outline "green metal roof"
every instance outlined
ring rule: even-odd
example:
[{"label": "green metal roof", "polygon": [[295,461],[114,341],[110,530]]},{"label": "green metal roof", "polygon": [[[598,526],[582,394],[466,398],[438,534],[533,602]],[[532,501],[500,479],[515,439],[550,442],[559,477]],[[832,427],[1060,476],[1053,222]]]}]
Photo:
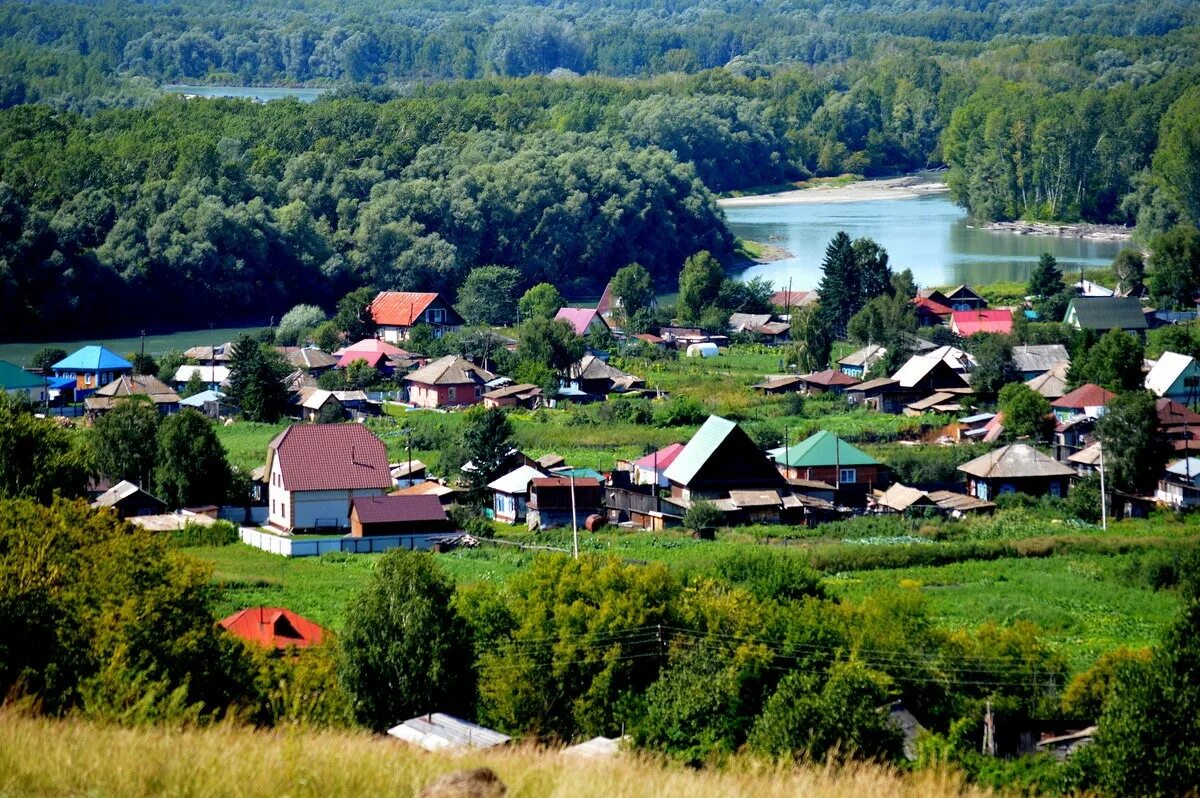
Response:
[{"label": "green metal roof", "polygon": [[30,373],[11,362],[0,360],[0,390],[23,390],[37,388],[45,386],[45,378]]},{"label": "green metal roof", "polygon": [[791,467],[855,466],[878,465],[878,461],[856,447],[845,442],[829,431],[820,431],[776,456],[777,461]]},{"label": "green metal roof", "polygon": [[733,430],[737,428],[736,423],[717,416],[710,416],[685,446],[683,450],[665,471],[663,476],[670,481],[683,485],[688,485],[704,465],[713,455]]}]

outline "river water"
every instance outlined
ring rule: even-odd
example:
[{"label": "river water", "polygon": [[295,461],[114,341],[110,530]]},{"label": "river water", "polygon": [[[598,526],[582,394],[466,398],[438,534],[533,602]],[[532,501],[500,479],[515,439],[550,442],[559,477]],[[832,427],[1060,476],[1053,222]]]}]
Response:
[{"label": "river water", "polygon": [[262,102],[279,99],[294,98],[302,102],[313,102],[328,89],[322,88],[258,87],[240,86],[210,86],[175,84],[162,85],[162,90],[170,93],[191,95],[208,98],[235,98],[250,99]]},{"label": "river water", "polygon": [[764,277],[780,288],[809,289],[816,288],[821,276],[820,265],[828,242],[840,230],[854,238],[871,237],[888,251],[892,270],[911,269],[919,287],[1026,280],[1043,251],[1052,253],[1068,276],[1082,267],[1105,267],[1127,243],[1118,241],[1099,241],[983,230],[971,226],[964,210],[955,205],[945,193],[914,198],[725,208],[729,229],[739,237],[782,247],[795,257],[750,267],[742,278]]}]

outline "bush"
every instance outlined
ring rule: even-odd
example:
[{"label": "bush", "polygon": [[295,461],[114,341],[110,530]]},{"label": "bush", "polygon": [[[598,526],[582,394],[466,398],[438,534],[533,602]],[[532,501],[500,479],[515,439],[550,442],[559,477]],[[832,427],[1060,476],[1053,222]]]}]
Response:
[{"label": "bush", "polygon": [[700,402],[688,396],[677,395],[655,407],[653,414],[654,425],[661,427],[692,425],[700,424],[707,418],[708,413]]},{"label": "bush", "polygon": [[793,600],[809,597],[824,597],[825,593],[820,582],[821,577],[800,558],[789,552],[760,548],[744,548],[722,557],[715,565],[715,571],[719,577],[732,584],[741,586],[761,600],[781,599]]},{"label": "bush", "polygon": [[182,529],[169,533],[168,539],[172,545],[177,547],[224,546],[235,544],[240,540],[238,529],[236,525],[227,521],[220,520],[211,525],[189,522]]},{"label": "bush", "polygon": [[723,514],[713,503],[703,500],[699,500],[692,503],[685,513],[682,523],[685,528],[696,530],[713,529],[721,522]]}]

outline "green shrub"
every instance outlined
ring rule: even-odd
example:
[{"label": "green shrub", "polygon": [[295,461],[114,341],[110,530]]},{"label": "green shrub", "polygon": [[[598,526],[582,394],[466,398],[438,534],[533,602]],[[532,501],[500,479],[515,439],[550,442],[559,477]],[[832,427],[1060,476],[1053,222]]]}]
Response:
[{"label": "green shrub", "polygon": [[715,573],[729,583],[743,587],[761,600],[779,599],[792,600],[807,597],[824,597],[824,591],[820,582],[820,575],[792,553],[759,547],[740,549],[722,557],[715,564]]},{"label": "green shrub", "polygon": [[698,530],[715,528],[721,521],[723,514],[712,502],[700,500],[692,503],[686,512],[682,520],[683,527],[690,529]]},{"label": "green shrub", "polygon": [[225,546],[236,544],[240,539],[237,525],[227,521],[219,520],[210,525],[188,522],[182,529],[168,533],[168,539],[173,546],[180,547]]}]

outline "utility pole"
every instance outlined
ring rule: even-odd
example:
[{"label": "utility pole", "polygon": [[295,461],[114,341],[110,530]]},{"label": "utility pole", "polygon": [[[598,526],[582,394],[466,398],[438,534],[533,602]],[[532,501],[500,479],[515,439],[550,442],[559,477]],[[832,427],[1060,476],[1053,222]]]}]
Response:
[{"label": "utility pole", "polygon": [[994,720],[990,698],[986,705],[986,712],[984,722],[984,733],[982,751],[984,755],[994,757],[996,754]]},{"label": "utility pole", "polygon": [[572,520],[573,542],[573,558],[577,560],[579,557],[579,544],[575,492],[575,480],[574,475],[572,472],[569,477],[570,481],[570,491]]},{"label": "utility pole", "polygon": [[1107,531],[1107,507],[1104,471],[1103,446],[1102,442],[1098,442],[1099,454],[1099,466],[1101,501],[1102,525],[1103,530]]}]

